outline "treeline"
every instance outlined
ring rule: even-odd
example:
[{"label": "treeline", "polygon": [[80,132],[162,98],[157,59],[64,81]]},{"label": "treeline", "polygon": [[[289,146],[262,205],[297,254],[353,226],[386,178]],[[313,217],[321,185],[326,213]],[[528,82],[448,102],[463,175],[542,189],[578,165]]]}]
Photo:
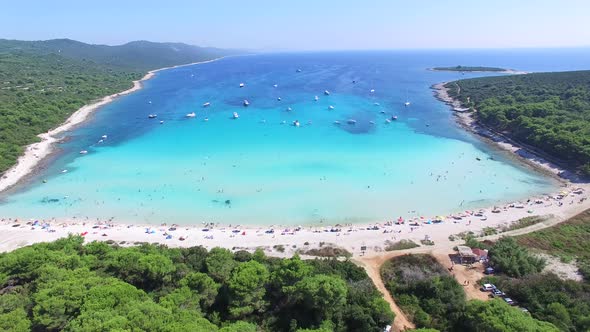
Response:
[{"label": "treeline", "polygon": [[553,324],[535,319],[528,314],[497,299],[484,302],[476,300],[466,301],[463,288],[448,271],[431,256],[427,255],[413,255],[409,254],[395,258],[385,263],[382,267],[381,274],[387,289],[396,300],[396,302],[415,324],[418,328],[431,329],[427,331],[487,331],[491,332],[512,331],[559,331]]},{"label": "treeline", "polygon": [[38,141],[37,135],[46,132],[64,122],[74,111],[96,99],[128,89],[132,86],[132,81],[140,78],[150,69],[211,59],[227,54],[230,52],[212,49],[205,49],[187,45],[143,42],[134,42],[119,46],[90,45],[70,40],[56,40],[31,42],[8,40],[0,40],[0,174],[16,163],[17,158],[22,154],[25,146]]},{"label": "treeline", "polygon": [[436,67],[432,68],[433,70],[438,71],[448,71],[469,72],[502,72],[507,70],[505,69],[496,67],[474,66],[468,66],[456,65],[458,66],[450,67]]},{"label": "treeline", "polygon": [[541,150],[552,156],[562,160],[590,176],[590,71],[574,71],[573,72],[543,73],[470,79],[446,83],[450,96],[459,100],[467,107],[477,110],[476,116],[480,122],[517,140]]},{"label": "treeline", "polygon": [[268,258],[261,250],[253,253],[216,248],[209,251],[201,247],[175,248],[148,244],[125,248],[103,242],[93,242],[83,246],[83,237],[73,236],[50,243],[38,244],[0,255],[0,331],[208,331],[235,332],[275,331],[380,331],[393,321],[394,315],[363,269],[347,261],[327,260],[303,261],[296,257],[288,259]]}]

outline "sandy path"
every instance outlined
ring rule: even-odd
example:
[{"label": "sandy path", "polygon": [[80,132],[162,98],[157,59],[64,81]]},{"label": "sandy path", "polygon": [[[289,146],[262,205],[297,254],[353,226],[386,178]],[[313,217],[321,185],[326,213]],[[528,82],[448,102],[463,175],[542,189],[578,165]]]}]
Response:
[{"label": "sandy path", "polygon": [[[389,304],[390,308],[395,314],[395,318],[392,326],[394,331],[403,331],[409,329],[414,329],[415,325],[410,321],[402,310],[398,307],[389,291],[386,289],[381,276],[380,271],[382,264],[388,260],[383,258],[383,256],[377,256],[370,258],[366,258],[356,259],[355,262],[356,263],[364,268],[366,272],[373,282],[375,286],[382,294],[385,301]],[[399,251],[398,255],[404,254]]]}]

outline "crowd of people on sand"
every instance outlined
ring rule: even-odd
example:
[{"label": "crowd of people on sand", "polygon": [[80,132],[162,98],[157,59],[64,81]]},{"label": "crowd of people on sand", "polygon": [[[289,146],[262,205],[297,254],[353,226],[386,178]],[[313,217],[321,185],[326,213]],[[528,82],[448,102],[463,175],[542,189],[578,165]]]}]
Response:
[{"label": "crowd of people on sand", "polygon": [[[48,232],[55,232],[59,228],[81,230],[78,234],[85,236],[89,234],[108,238],[109,232],[123,229],[142,230],[148,237],[159,236],[164,240],[173,240],[186,241],[189,236],[189,232],[199,234],[203,240],[212,240],[217,236],[228,236],[232,238],[250,235],[269,237],[295,235],[302,232],[310,236],[314,234],[333,234],[337,236],[345,236],[358,232],[373,231],[385,234],[392,239],[396,240],[401,233],[411,233],[416,230],[431,224],[447,223],[470,225],[475,221],[485,222],[490,214],[502,214],[515,210],[526,210],[527,214],[534,215],[537,209],[549,208],[558,209],[568,205],[581,204],[587,200],[586,191],[580,187],[563,191],[555,195],[548,195],[541,197],[480,210],[469,210],[445,216],[437,216],[430,218],[417,215],[415,210],[407,212],[415,216],[407,218],[400,217],[383,222],[367,225],[349,224],[336,224],[332,226],[296,226],[287,227],[276,225],[265,227],[234,225],[224,225],[212,222],[204,222],[200,225],[183,225],[173,224],[169,226],[165,223],[158,226],[149,225],[117,224],[112,217],[104,220],[87,218],[73,218],[74,222],[63,222],[54,218],[49,220],[24,220],[9,218],[0,219],[1,224],[15,228],[25,228]],[[409,226],[402,229],[401,225]],[[547,214],[545,210],[541,214]]]}]

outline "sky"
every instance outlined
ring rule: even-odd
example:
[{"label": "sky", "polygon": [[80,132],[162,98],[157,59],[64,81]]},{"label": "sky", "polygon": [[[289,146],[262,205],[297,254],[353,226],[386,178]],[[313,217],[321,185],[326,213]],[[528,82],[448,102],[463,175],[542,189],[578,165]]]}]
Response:
[{"label": "sky", "polygon": [[4,0],[0,6],[0,38],[31,40],[41,40],[57,38],[68,38],[90,43],[116,45],[135,40],[147,40],[159,42],[182,42],[194,45],[257,50],[298,50],[474,48],[561,47],[590,46],[590,0],[348,0],[118,0]]}]

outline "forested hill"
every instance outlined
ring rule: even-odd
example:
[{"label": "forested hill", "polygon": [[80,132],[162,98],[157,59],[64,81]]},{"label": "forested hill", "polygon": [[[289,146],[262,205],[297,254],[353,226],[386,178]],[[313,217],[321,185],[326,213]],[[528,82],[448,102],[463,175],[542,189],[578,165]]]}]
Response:
[{"label": "forested hill", "polygon": [[41,55],[56,54],[69,59],[91,61],[97,64],[104,65],[117,69],[137,71],[143,71],[176,65],[202,61],[217,58],[222,56],[238,54],[240,51],[201,47],[179,43],[158,43],[146,41],[135,41],[116,46],[94,45],[68,39],[58,39],[43,41],[30,41],[4,40],[0,39],[0,52],[16,53],[21,52],[34,55]]},{"label": "forested hill", "polygon": [[539,149],[554,157],[559,159],[580,170],[590,176],[590,71],[573,71],[571,72],[539,73],[520,75],[469,79],[446,83],[450,96],[460,100],[464,106],[477,110],[476,115],[478,121],[517,140]]},{"label": "forested hill", "polygon": [[0,40],[0,174],[16,163],[17,158],[21,155],[25,146],[38,140],[37,135],[56,127],[67,119],[69,115],[84,105],[99,98],[125,90],[132,86],[132,81],[141,78],[148,70],[212,59],[238,53],[233,51],[199,47],[175,43],[133,42],[119,46],[91,45],[67,39],[29,42],[28,41]]}]

